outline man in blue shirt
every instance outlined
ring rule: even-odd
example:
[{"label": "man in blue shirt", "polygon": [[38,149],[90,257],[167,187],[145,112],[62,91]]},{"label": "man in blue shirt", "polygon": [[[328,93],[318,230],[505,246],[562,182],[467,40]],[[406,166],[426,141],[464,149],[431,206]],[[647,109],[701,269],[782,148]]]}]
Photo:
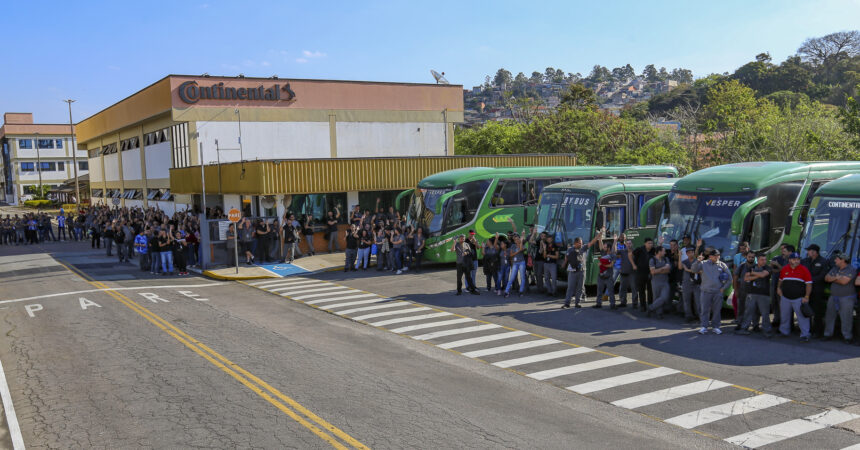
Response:
[{"label": "man in blue shirt", "polygon": [[134,246],[139,256],[140,271],[146,271],[150,269],[150,261],[148,253],[149,229],[143,230],[134,238]]}]

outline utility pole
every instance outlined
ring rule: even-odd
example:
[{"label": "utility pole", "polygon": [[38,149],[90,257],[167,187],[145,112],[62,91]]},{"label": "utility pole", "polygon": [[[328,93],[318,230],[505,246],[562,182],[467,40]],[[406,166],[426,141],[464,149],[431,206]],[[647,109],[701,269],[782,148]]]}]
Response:
[{"label": "utility pole", "polygon": [[66,99],[65,102],[68,103],[70,132],[70,145],[72,153],[74,173],[75,185],[76,212],[79,213],[81,200],[78,176],[78,166],[76,157],[77,149],[75,142],[75,135],[72,115],[71,104],[76,101],[72,99]]},{"label": "utility pole", "polygon": [[40,199],[43,197],[42,176],[39,145],[39,133],[37,132],[33,134],[35,135],[34,141],[34,145],[36,150],[37,156],[37,167],[39,182],[39,188],[37,198]]}]

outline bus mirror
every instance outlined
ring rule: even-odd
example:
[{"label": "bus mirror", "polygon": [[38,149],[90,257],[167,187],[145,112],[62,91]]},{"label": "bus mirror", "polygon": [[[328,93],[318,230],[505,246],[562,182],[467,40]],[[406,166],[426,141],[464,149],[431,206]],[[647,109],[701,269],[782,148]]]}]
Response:
[{"label": "bus mirror", "polygon": [[643,204],[639,211],[640,217],[639,223],[641,227],[647,226],[648,222],[648,213],[654,206],[660,202],[665,202],[669,194],[663,194],[653,198],[649,200]]},{"label": "bus mirror", "polygon": [[434,211],[437,215],[442,213],[443,207],[447,200],[463,192],[459,189],[447,193],[442,195],[437,201],[435,207],[435,211]]},{"label": "bus mirror", "polygon": [[410,189],[404,191],[397,195],[394,204],[396,210],[401,211],[400,203],[403,197],[405,197],[411,195],[414,191],[414,189]]},{"label": "bus mirror", "polygon": [[767,196],[762,196],[749,201],[739,206],[732,216],[731,223],[731,233],[739,236],[742,232],[745,219],[751,211],[766,200]]}]

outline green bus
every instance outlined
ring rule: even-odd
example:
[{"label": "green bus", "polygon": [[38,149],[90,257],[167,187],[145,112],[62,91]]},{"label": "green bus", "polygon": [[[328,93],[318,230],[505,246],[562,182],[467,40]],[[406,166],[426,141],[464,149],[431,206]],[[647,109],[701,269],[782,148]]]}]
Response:
[{"label": "green bus", "polygon": [[[535,227],[540,232],[546,231],[555,237],[555,242],[563,247],[571,246],[576,237],[581,237],[585,243],[591,240],[599,229],[606,227],[605,239],[624,233],[635,245],[641,245],[646,237],[654,237],[660,212],[659,205],[652,205],[651,209],[645,209],[645,205],[652,199],[669,192],[677,179],[665,178],[583,180],[559,183],[547,187],[543,190],[537,208]],[[589,265],[586,271],[586,285],[592,285],[597,283],[599,253],[592,250],[588,259]]]},{"label": "green bus", "polygon": [[689,235],[693,242],[702,238],[704,245],[719,249],[722,259],[731,262],[740,242],[748,241],[753,251],[766,253],[770,257],[777,255],[781,244],[798,245],[802,229],[814,194],[823,184],[852,173],[860,173],[860,162],[843,162],[754,162],[723,165],[700,170],[678,180],[668,194],[651,200],[651,203],[665,202],[659,225],[659,233],[667,244],[672,239],[681,240],[684,235]]},{"label": "green bus", "polygon": [[495,168],[480,167],[450,170],[432,175],[421,180],[415,188],[400,193],[396,199],[397,208],[404,197],[411,195],[407,213],[407,223],[414,226],[422,226],[427,236],[424,257],[427,262],[455,262],[455,255],[448,250],[455,236],[466,233],[470,229],[475,230],[479,242],[483,242],[497,232],[505,233],[511,230],[511,221],[521,232],[527,216],[532,218],[542,190],[547,186],[564,181],[598,179],[602,178],[659,177],[672,178],[677,177],[677,169],[671,166],[641,166],[622,165],[605,167],[589,166],[531,167]]},{"label": "green bus", "polygon": [[858,233],[860,214],[860,174],[855,174],[842,177],[821,186],[815,193],[810,203],[808,216],[802,232],[801,243],[801,248],[805,248],[812,244],[817,244],[821,249],[821,256],[832,260],[837,252],[847,254],[852,265],[856,268],[860,267],[860,237]]}]

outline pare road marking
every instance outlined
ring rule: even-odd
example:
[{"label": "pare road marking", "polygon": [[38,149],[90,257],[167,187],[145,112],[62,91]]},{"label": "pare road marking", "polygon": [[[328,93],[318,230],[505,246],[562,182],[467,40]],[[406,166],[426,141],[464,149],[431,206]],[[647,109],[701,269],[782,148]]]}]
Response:
[{"label": "pare road marking", "polygon": [[97,292],[112,291],[141,290],[164,289],[184,289],[198,287],[207,287],[231,284],[228,282],[212,282],[214,283],[175,285],[147,286],[108,288],[93,289],[47,294],[36,296],[15,299],[1,300],[0,304],[6,304],[34,300],[74,295]]}]

